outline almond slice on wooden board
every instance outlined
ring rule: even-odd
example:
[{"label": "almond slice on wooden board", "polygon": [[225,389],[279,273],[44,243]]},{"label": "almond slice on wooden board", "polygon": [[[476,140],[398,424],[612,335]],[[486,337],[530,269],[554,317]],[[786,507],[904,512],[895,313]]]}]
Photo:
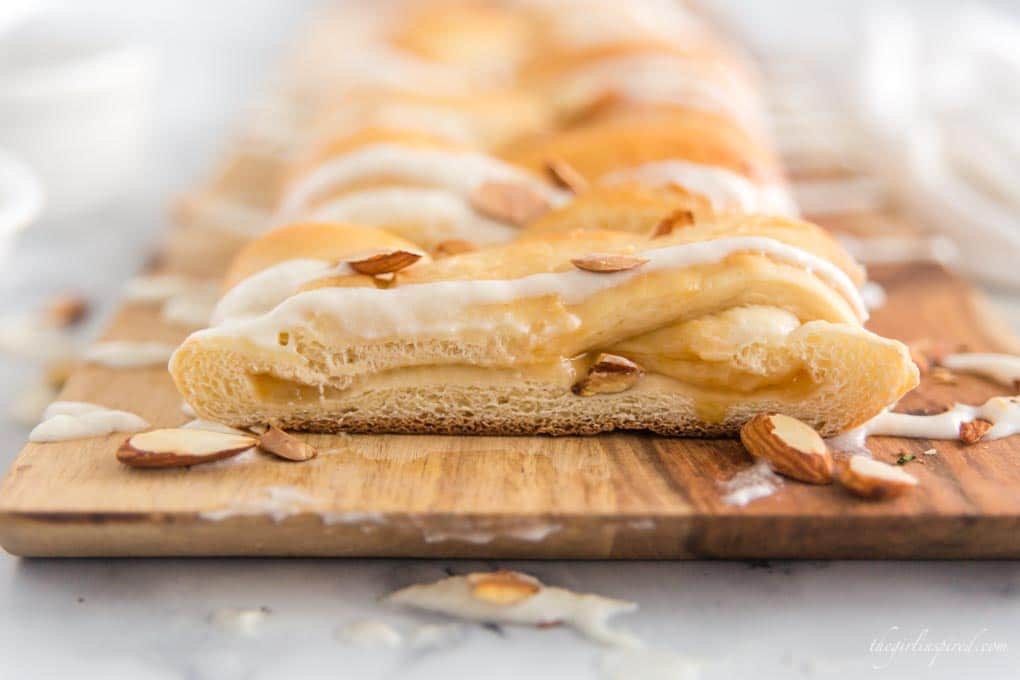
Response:
[{"label": "almond slice on wooden board", "polygon": [[315,457],[318,453],[316,448],[296,437],[273,425],[260,437],[258,445],[260,449],[284,459],[292,461],[305,461]]},{"label": "almond slice on wooden board", "polygon": [[219,460],[237,455],[257,445],[258,439],[254,437],[199,429],[166,428],[139,433],[127,438],[117,452],[117,459],[128,466],[150,468],[184,467]]},{"label": "almond slice on wooden board", "polygon": [[773,470],[785,476],[813,484],[830,484],[833,476],[833,458],[821,436],[810,426],[797,419],[781,414],[758,414],[744,424],[740,432],[741,441],[752,456],[766,460]]},{"label": "almond slice on wooden board", "polygon": [[546,161],[545,165],[547,173],[552,181],[557,187],[569,190],[576,195],[589,189],[589,184],[585,177],[571,165],[562,159],[555,158]]},{"label": "almond slice on wooden board", "polygon": [[431,254],[434,259],[476,251],[478,250],[478,246],[470,241],[458,239],[451,239],[438,243]]},{"label": "almond slice on wooden board", "polygon": [[526,574],[507,570],[500,570],[495,572],[483,573],[472,573],[465,576],[472,589],[471,595],[478,599],[492,604],[509,606],[523,601],[539,592],[542,586],[538,580]]},{"label": "almond slice on wooden board", "polygon": [[982,419],[974,419],[976,420],[961,423],[959,430],[959,437],[962,442],[969,445],[976,443],[981,440],[986,433],[994,426],[992,422]]},{"label": "almond slice on wooden board", "polygon": [[598,354],[595,362],[588,371],[587,376],[572,387],[572,391],[579,396],[592,396],[598,394],[610,394],[623,392],[631,388],[644,374],[643,367],[623,357],[606,353]]},{"label": "almond slice on wooden board", "polygon": [[903,494],[918,485],[918,480],[898,466],[888,464],[863,455],[855,455],[840,463],[837,478],[841,485],[859,497],[875,500],[892,498]]},{"label": "almond slice on wooden board", "polygon": [[388,274],[404,269],[421,259],[422,254],[401,250],[395,250],[387,252],[380,253],[358,260],[348,261],[348,265],[358,273],[373,276]]},{"label": "almond slice on wooden board", "polygon": [[676,229],[692,226],[695,222],[694,213],[688,210],[676,210],[664,218],[655,226],[650,234],[650,238],[657,238],[669,235]]},{"label": "almond slice on wooden board", "polygon": [[485,182],[476,188],[469,196],[469,203],[474,210],[480,214],[511,225],[523,227],[545,214],[551,207],[547,200],[533,188],[525,184],[505,182]]},{"label": "almond slice on wooden board", "polygon": [[610,273],[629,270],[647,263],[648,259],[630,255],[606,253],[593,253],[570,260],[574,266],[585,271],[600,273]]}]

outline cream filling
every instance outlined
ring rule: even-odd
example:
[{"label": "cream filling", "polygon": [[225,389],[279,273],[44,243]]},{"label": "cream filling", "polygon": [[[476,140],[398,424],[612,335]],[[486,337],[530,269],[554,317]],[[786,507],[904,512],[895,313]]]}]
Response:
[{"label": "cream filling", "polygon": [[796,216],[797,212],[792,199],[782,186],[759,187],[745,177],[726,169],[682,160],[668,160],[648,163],[607,173],[600,178],[600,183],[610,185],[634,182],[653,187],[676,186],[705,197],[717,212],[736,211],[749,214],[764,213]]},{"label": "cream filling", "polygon": [[[516,323],[511,319],[470,320],[463,312],[474,306],[502,304],[524,299],[558,296],[566,304],[575,304],[646,273],[716,263],[737,252],[757,252],[812,272],[844,296],[861,320],[868,317],[859,292],[847,275],[830,261],[766,237],[737,237],[662,247],[640,253],[648,262],[634,269],[608,274],[573,269],[559,272],[541,273],[510,280],[453,280],[404,285],[389,289],[365,288],[323,288],[293,294],[266,313],[252,317],[287,287],[297,288],[302,277],[322,273],[328,266],[315,260],[303,264],[274,267],[237,284],[213,315],[220,325],[195,333],[190,337],[238,337],[279,350],[279,332],[304,325],[312,316],[324,316],[336,323],[338,333],[355,338],[408,337],[441,333],[453,335],[468,331],[490,332],[495,323]],[[525,323],[515,330],[529,337],[537,332]]]},{"label": "cream filling", "polygon": [[299,214],[315,199],[332,189],[380,176],[400,178],[411,183],[443,188],[454,194],[465,197],[485,182],[505,182],[526,185],[544,197],[555,207],[569,201],[569,194],[551,187],[521,169],[485,154],[441,149],[407,147],[394,144],[377,144],[364,147],[327,162],[302,179],[286,194],[278,214],[285,219]]},{"label": "cream filling", "polygon": [[463,239],[484,245],[508,242],[521,234],[518,228],[484,217],[468,205],[464,198],[442,189],[411,187],[388,187],[379,189],[370,189],[343,195],[316,208],[309,215],[310,219],[393,227],[399,233],[400,225],[421,225],[421,229],[415,231],[413,240],[436,243],[450,239]]}]

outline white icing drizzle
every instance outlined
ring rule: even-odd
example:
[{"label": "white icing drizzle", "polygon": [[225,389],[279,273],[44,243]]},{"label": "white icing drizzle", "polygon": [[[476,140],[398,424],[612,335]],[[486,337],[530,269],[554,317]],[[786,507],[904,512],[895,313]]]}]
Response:
[{"label": "white icing drizzle", "polygon": [[322,501],[307,495],[295,486],[277,485],[261,489],[259,498],[235,502],[224,508],[210,511],[199,512],[200,518],[212,521],[219,521],[232,517],[239,516],[266,515],[275,523],[279,523],[288,518],[302,513],[306,510],[321,505]]},{"label": "white icing drizzle", "polygon": [[370,648],[396,648],[402,646],[404,642],[404,638],[400,631],[386,622],[374,620],[359,620],[347,624],[336,631],[335,638],[341,642],[359,647]]},{"label": "white icing drizzle", "polygon": [[[221,325],[196,332],[192,337],[224,336],[245,338],[265,346],[278,348],[278,332],[303,324],[310,314],[327,315],[339,325],[341,331],[355,337],[366,338],[422,334],[463,328],[466,322],[457,318],[460,311],[471,305],[499,304],[519,299],[558,295],[568,304],[575,304],[601,291],[623,283],[635,276],[649,272],[718,262],[735,252],[758,252],[813,272],[840,292],[861,319],[866,318],[867,313],[857,289],[846,274],[830,262],[807,252],[771,239],[758,237],[735,237],[651,249],[640,253],[649,261],[640,267],[611,274],[597,274],[576,269],[559,272],[535,274],[512,280],[443,281],[407,285],[389,289],[363,288],[319,289],[293,294],[269,312],[254,318],[239,314],[237,318],[216,313]],[[261,283],[249,285],[250,278],[234,287],[239,298],[258,300]],[[530,328],[519,328],[520,333],[530,333]]]},{"label": "white icing drizzle", "polygon": [[610,185],[631,182],[636,182],[650,186],[664,186],[675,185],[705,197],[716,211],[737,211],[745,213],[770,213],[784,215],[796,215],[796,209],[787,192],[780,187],[758,187],[747,178],[727,169],[680,160],[669,160],[652,162],[613,171],[600,178],[600,183]]},{"label": "white icing drizzle", "polygon": [[958,439],[961,424],[978,419],[987,420],[993,424],[992,428],[983,436],[982,440],[994,440],[1020,432],[1020,397],[1010,397],[996,396],[978,406],[957,404],[945,412],[931,415],[914,415],[890,412],[883,412],[860,427],[829,440],[830,447],[839,450],[860,450],[868,436],[891,436],[927,439]]},{"label": "white icing drizzle", "polygon": [[860,291],[863,302],[869,311],[881,308],[887,301],[887,295],[885,289],[879,284],[873,281],[866,281],[862,286]]},{"label": "white icing drizzle", "polygon": [[103,436],[117,432],[139,432],[150,427],[149,423],[140,417],[130,412],[115,410],[85,402],[58,401],[49,405],[43,415],[44,420],[31,431],[28,439],[33,442],[53,442]]},{"label": "white icing drizzle", "polygon": [[395,177],[411,182],[442,188],[465,197],[482,184],[489,181],[510,182],[526,185],[542,195],[553,205],[559,205],[569,200],[569,194],[551,187],[525,171],[491,156],[474,152],[429,148],[418,148],[384,143],[362,147],[340,157],[328,161],[310,173],[289,190],[278,213],[282,219],[292,218],[302,213],[311,201],[333,187],[342,187],[356,181],[376,177]]},{"label": "white icing drizzle", "polygon": [[116,369],[125,369],[145,367],[166,364],[177,347],[163,342],[145,341],[107,341],[92,345],[83,352],[82,359],[87,362],[97,364]]},{"label": "white icing drizzle", "polygon": [[776,492],[783,484],[782,479],[772,469],[764,459],[757,461],[749,467],[736,473],[732,478],[719,484],[724,494],[722,501],[728,505],[742,507],[755,500],[769,496]]},{"label": "white icing drizzle", "polygon": [[254,274],[228,290],[217,304],[210,317],[210,323],[215,326],[227,319],[233,319],[254,316],[267,312],[292,295],[304,284],[312,280],[327,276],[338,271],[334,265],[323,260],[309,259],[292,259],[277,264]]},{"label": "white icing drizzle", "polygon": [[675,104],[713,113],[727,114],[751,129],[757,130],[763,127],[754,98],[746,86],[733,77],[729,70],[721,63],[666,53],[644,53],[627,55],[605,59],[569,74],[565,82],[570,97],[582,100],[602,92],[611,91],[633,101]]},{"label": "white icing drizzle", "polygon": [[383,226],[407,224],[421,225],[427,229],[422,241],[438,242],[449,239],[464,239],[483,245],[508,242],[520,235],[520,229],[502,222],[487,218],[470,207],[464,198],[441,189],[413,187],[389,187],[345,194],[318,207],[309,214],[309,219]]},{"label": "white icing drizzle", "polygon": [[976,374],[994,381],[1011,388],[1015,388],[1020,377],[1020,356],[996,353],[959,353],[947,355],[940,361],[940,365],[952,370]]},{"label": "white icing drizzle", "polygon": [[534,626],[556,623],[566,624],[593,640],[603,644],[634,648],[643,646],[641,641],[630,633],[614,629],[608,623],[616,614],[634,612],[637,608],[636,604],[592,594],[580,594],[561,588],[545,585],[525,575],[520,575],[521,579],[530,580],[539,586],[537,592],[514,604],[497,604],[473,596],[473,585],[466,576],[454,576],[429,584],[413,585],[390,594],[385,600],[392,603],[440,613],[464,620]]}]

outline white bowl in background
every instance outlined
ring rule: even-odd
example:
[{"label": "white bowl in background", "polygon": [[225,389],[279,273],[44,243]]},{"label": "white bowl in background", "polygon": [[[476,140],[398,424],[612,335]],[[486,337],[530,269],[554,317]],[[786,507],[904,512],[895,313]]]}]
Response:
[{"label": "white bowl in background", "polygon": [[0,45],[0,146],[16,155],[36,173],[47,194],[46,217],[61,217],[87,210],[130,188],[144,161],[154,63],[151,54],[145,49],[110,38],[72,13],[44,12],[5,30]]},{"label": "white bowl in background", "polygon": [[39,214],[43,205],[43,192],[40,183],[25,165],[9,154],[0,151],[0,260],[6,255],[17,233],[35,219]]}]

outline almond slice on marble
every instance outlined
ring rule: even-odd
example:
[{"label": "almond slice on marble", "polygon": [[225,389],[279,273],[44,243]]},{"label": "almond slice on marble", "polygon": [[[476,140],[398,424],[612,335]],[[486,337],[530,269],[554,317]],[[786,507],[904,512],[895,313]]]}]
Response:
[{"label": "almond slice on marble", "polygon": [[566,189],[575,194],[579,194],[589,189],[589,184],[585,177],[571,165],[564,160],[558,158],[554,158],[546,161],[545,165],[547,173],[555,185],[560,188]]},{"label": "almond slice on marble", "polygon": [[46,311],[46,318],[51,325],[59,328],[63,328],[77,323],[85,318],[89,311],[89,302],[83,297],[70,293],[66,293],[51,299]]},{"label": "almond slice on marble", "polygon": [[676,210],[664,218],[655,226],[650,234],[650,238],[657,238],[669,235],[675,230],[681,228],[693,225],[695,222],[694,214],[689,210]]},{"label": "almond slice on marble", "polygon": [[586,377],[572,387],[572,391],[579,396],[592,396],[598,394],[610,394],[623,392],[631,388],[644,374],[642,367],[626,358],[611,354],[603,353],[598,355],[595,362],[590,368]]},{"label": "almond slice on marble", "polygon": [[435,259],[476,251],[478,250],[478,246],[470,241],[458,239],[451,239],[438,243],[432,253],[432,257]]},{"label": "almond slice on marble", "polygon": [[316,448],[296,437],[273,425],[260,437],[258,445],[260,449],[284,459],[292,461],[305,461],[315,457],[318,453]]},{"label": "almond slice on marble", "polygon": [[420,260],[423,254],[400,250],[395,250],[376,254],[359,260],[348,261],[349,266],[357,272],[365,275],[376,276],[394,273],[411,265]]},{"label": "almond slice on marble", "polygon": [[861,455],[855,455],[840,463],[837,478],[841,485],[854,494],[863,498],[878,500],[896,497],[905,493],[918,485],[918,480],[898,466],[892,465]]},{"label": "almond slice on marble", "polygon": [[525,600],[539,592],[543,585],[535,578],[523,573],[505,570],[486,573],[472,573],[465,576],[472,589],[471,593],[473,597],[491,604],[508,606],[516,604]]},{"label": "almond slice on marble", "polygon": [[969,445],[976,443],[981,440],[986,433],[994,426],[992,422],[982,419],[975,419],[975,420],[961,423],[959,430],[959,437],[962,442]]},{"label": "almond slice on marble", "polygon": [[476,188],[469,196],[469,202],[472,208],[481,215],[515,226],[523,227],[545,214],[551,207],[546,199],[533,188],[525,184],[506,182],[485,182]]},{"label": "almond slice on marble", "polygon": [[586,271],[600,273],[610,273],[629,270],[647,263],[648,259],[630,255],[605,253],[594,253],[572,259],[571,263],[578,268]]},{"label": "almond slice on marble", "polygon": [[154,468],[183,467],[219,460],[237,455],[255,446],[259,442],[255,437],[198,429],[167,428],[154,430],[133,435],[124,441],[117,452],[117,460],[131,467]]},{"label": "almond slice on marble", "polygon": [[833,458],[821,436],[810,426],[797,419],[781,414],[758,414],[744,424],[740,432],[741,441],[752,456],[766,460],[771,468],[782,475],[813,484],[829,484],[833,479]]}]

